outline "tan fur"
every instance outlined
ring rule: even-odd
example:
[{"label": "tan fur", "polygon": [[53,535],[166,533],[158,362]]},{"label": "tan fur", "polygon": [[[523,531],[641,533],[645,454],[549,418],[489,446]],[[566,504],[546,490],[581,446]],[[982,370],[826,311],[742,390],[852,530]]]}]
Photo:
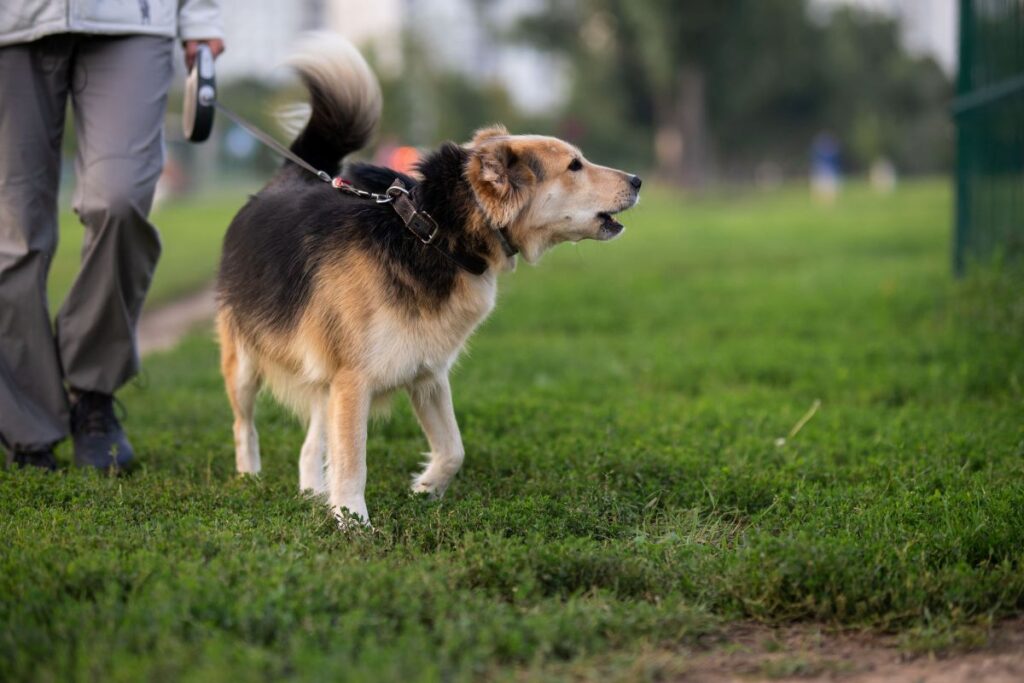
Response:
[{"label": "tan fur", "polygon": [[222,372],[228,396],[235,418],[233,425],[233,431],[236,450],[236,469],[243,474],[257,474],[261,468],[257,433],[253,421],[254,402],[261,385],[260,376],[256,369],[252,356],[238,341],[228,316],[222,312],[217,321],[220,340]]}]

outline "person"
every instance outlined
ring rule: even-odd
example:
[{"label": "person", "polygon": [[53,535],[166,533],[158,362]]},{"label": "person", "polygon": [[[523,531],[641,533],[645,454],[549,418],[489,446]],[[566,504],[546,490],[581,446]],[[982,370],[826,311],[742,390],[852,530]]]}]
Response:
[{"label": "person", "polygon": [[813,197],[824,204],[830,205],[834,204],[839,192],[841,181],[841,158],[839,141],[829,131],[821,131],[813,140],[811,150],[811,188]]},{"label": "person", "polygon": [[[163,163],[163,121],[176,37],[183,41],[187,66],[191,66],[200,43],[207,43],[215,55],[224,50],[218,0],[141,0],[104,3],[90,0],[4,0],[0,9],[0,439],[10,464],[55,469],[54,446],[71,434],[76,464],[104,469],[126,467],[135,455],[116,415],[112,395],[140,369],[135,329],[161,248],[159,234],[147,218]],[[72,106],[77,137],[73,207],[85,229],[80,272],[52,324],[47,304],[46,277],[57,242],[57,201],[61,162],[61,144],[68,98]]]}]

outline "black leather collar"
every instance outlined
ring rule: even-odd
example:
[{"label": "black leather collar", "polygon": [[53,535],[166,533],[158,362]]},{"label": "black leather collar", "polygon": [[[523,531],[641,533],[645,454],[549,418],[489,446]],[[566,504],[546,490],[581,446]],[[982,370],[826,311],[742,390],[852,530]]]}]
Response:
[{"label": "black leather collar", "polygon": [[502,227],[500,228],[496,228],[495,231],[499,239],[504,255],[508,258],[513,257],[519,253],[519,249],[512,244],[508,234],[508,227]]},{"label": "black leather collar", "polygon": [[[482,275],[488,268],[488,262],[479,255],[463,250],[448,250],[436,241],[440,231],[438,223],[428,212],[416,208],[408,191],[400,179],[396,178],[385,194],[409,231],[424,244],[432,247],[449,260],[464,270],[474,275]],[[507,228],[493,228],[502,248],[504,255],[508,258],[515,256],[519,250],[512,245],[508,237]]]}]

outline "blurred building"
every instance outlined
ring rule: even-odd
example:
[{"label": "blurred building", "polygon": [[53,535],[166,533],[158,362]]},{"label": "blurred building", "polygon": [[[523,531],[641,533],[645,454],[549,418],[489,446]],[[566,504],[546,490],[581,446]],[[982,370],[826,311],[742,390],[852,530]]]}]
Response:
[{"label": "blurred building", "polygon": [[552,108],[563,101],[568,89],[566,70],[553,58],[531,48],[505,45],[495,50],[493,34],[508,30],[523,16],[537,9],[541,3],[537,0],[494,0],[488,4],[468,0],[378,0],[372,4],[354,0],[327,0],[327,26],[347,36],[358,45],[374,50],[381,68],[401,69],[401,50],[398,38],[405,31],[413,32],[417,38],[425,43],[431,56],[438,61],[439,67],[467,75],[479,81],[496,81],[502,83],[520,108],[534,112]]},{"label": "blurred building", "polygon": [[406,0],[374,0],[374,2],[363,2],[355,0],[326,0],[325,28],[341,33],[362,49],[371,53],[376,60],[377,68],[394,73],[402,68],[402,46],[399,38],[405,29],[404,20]]},{"label": "blurred building", "polygon": [[547,110],[563,101],[569,88],[566,69],[555,59],[532,48],[504,45],[495,50],[493,32],[507,30],[522,16],[538,7],[538,0],[495,0],[486,4],[467,0],[295,0],[285,3],[274,0],[222,0],[228,49],[218,63],[218,76],[227,81],[245,78],[274,81],[288,77],[282,65],[297,39],[305,30],[322,29],[337,31],[373,56],[377,68],[394,74],[402,69],[402,34],[413,32],[441,68],[465,74],[478,81],[496,81],[502,83],[522,109],[533,112]]},{"label": "blurred building", "polygon": [[[220,0],[223,14],[227,50],[218,61],[217,70],[219,80],[229,81],[247,78],[266,81],[278,81],[289,75],[281,66],[289,54],[299,36],[306,31],[323,27],[326,21],[328,0],[291,0],[284,2],[269,0]],[[369,6],[377,3],[363,3]]]},{"label": "blurred building", "polygon": [[[289,77],[282,65],[300,34],[317,28],[337,31],[374,56],[376,67],[393,74],[402,69],[402,33],[413,31],[443,68],[463,73],[479,81],[497,81],[504,85],[518,106],[529,113],[551,109],[564,101],[570,85],[566,68],[556,58],[529,47],[505,44],[495,50],[493,34],[509,30],[519,18],[536,10],[542,0],[494,0],[484,3],[468,0],[292,0],[286,3],[275,0],[222,0],[228,49],[218,64],[218,77],[227,81],[248,78],[273,82]],[[912,51],[933,55],[949,74],[956,69],[957,0],[811,0],[812,7],[822,12],[846,4],[900,16],[905,44]]]}]

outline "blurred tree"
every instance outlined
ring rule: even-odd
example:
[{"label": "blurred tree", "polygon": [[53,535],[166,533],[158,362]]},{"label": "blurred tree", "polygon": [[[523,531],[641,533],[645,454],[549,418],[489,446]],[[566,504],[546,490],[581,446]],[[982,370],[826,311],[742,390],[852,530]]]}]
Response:
[{"label": "blurred tree", "polygon": [[705,182],[710,150],[707,109],[707,72],[719,50],[717,46],[738,6],[750,0],[687,0],[684,12],[677,0],[649,0],[642,2],[623,0],[549,0],[546,11],[524,19],[517,34],[544,48],[569,54],[579,66],[576,85],[598,89],[583,72],[614,84],[613,97],[625,97],[624,108],[631,118],[653,128],[655,158],[659,174],[670,180],[695,186]]},{"label": "blurred tree", "polygon": [[[680,184],[699,186],[714,172],[734,176],[768,160],[788,173],[805,170],[808,143],[820,130],[831,130],[843,142],[847,164],[859,169],[880,156],[892,157],[905,170],[934,170],[948,167],[950,130],[944,105],[950,93],[950,83],[932,59],[910,57],[901,47],[897,22],[885,16],[852,9],[837,10],[817,22],[809,16],[805,0],[546,0],[541,10],[522,21],[513,37],[565,56],[576,68],[570,105],[572,130],[586,146],[616,159],[653,162],[660,176]],[[648,154],[638,160],[638,142]]]},{"label": "blurred tree", "polygon": [[646,71],[654,125],[655,160],[660,174],[667,179],[692,186],[700,186],[706,182],[712,144],[708,128],[708,73],[720,58],[723,41],[727,40],[733,18],[741,14],[744,5],[750,4],[750,0],[690,0],[684,4],[674,0],[649,0],[645,2],[622,0],[606,0],[610,11],[622,17],[622,49],[633,54],[632,61]]},{"label": "blurred tree", "polygon": [[951,160],[951,127],[947,106],[953,86],[934,60],[911,56],[902,49],[898,23],[881,15],[845,9],[835,13],[821,32],[824,39],[820,52],[818,81],[825,85],[819,96],[823,106],[817,121],[838,131],[846,144],[849,161],[854,168],[863,167],[882,156],[893,158],[903,170],[923,171],[947,168]]},{"label": "blurred tree", "polygon": [[789,0],[762,0],[748,3],[732,18],[723,49],[718,52],[709,76],[712,83],[710,106],[714,123],[716,144],[723,152],[719,158],[720,172],[733,176],[735,169],[749,168],[767,160],[781,169],[793,170],[797,164],[801,172],[806,166],[806,151],[812,138],[823,128],[830,128],[823,115],[829,76],[821,66],[822,54],[827,42],[822,30],[808,19],[804,2]]},{"label": "blurred tree", "polygon": [[499,82],[481,82],[461,73],[447,69],[435,61],[427,48],[414,32],[407,32],[403,37],[403,61],[405,68],[393,78],[381,77],[384,105],[379,138],[428,148],[443,140],[465,141],[470,139],[474,129],[500,120],[513,129],[525,130],[536,126],[536,121],[525,116],[517,110],[505,88]]}]

